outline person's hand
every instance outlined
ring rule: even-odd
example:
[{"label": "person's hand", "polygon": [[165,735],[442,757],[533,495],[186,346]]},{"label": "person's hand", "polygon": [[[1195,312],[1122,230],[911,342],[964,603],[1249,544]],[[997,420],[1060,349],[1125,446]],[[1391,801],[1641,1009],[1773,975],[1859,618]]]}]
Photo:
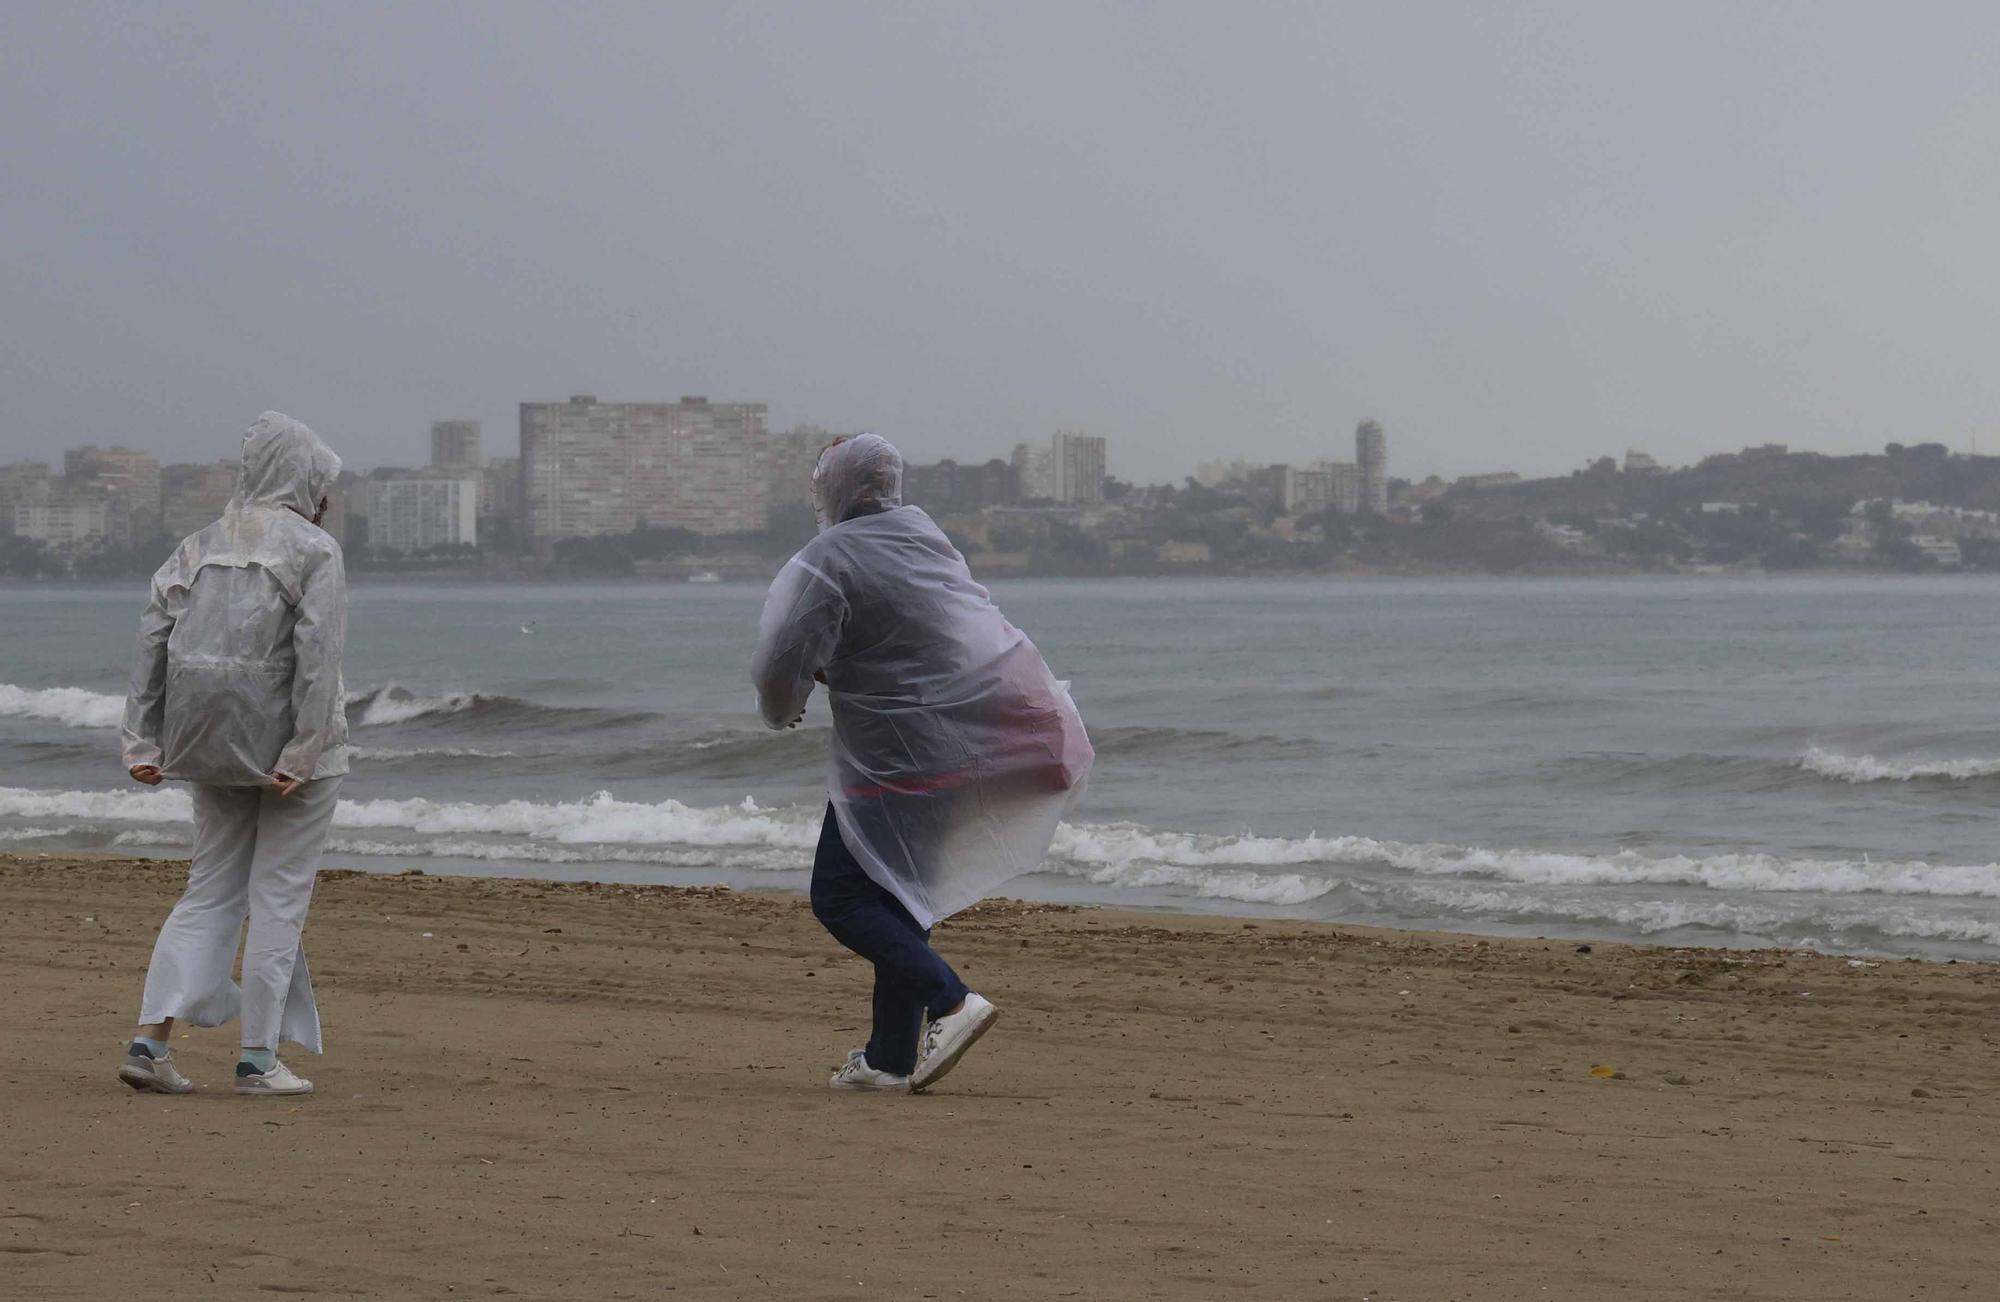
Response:
[{"label": "person's hand", "polygon": [[159,785],[163,780],[160,769],[153,765],[138,765],[130,768],[129,772],[131,777],[144,785],[153,786]]},{"label": "person's hand", "polygon": [[288,798],[294,795],[304,784],[301,780],[279,773],[272,773],[271,779],[274,786],[282,798]]}]

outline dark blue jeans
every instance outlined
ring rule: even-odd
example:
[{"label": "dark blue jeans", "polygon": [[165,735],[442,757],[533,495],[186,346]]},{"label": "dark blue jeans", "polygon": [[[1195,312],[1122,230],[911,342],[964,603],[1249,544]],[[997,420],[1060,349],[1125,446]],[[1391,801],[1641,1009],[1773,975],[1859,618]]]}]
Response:
[{"label": "dark blue jeans", "polygon": [[950,966],[929,947],[929,935],[892,894],[872,880],[844,844],[832,806],[827,806],[809,888],[814,914],[838,942],[874,965],[873,1028],[865,1053],[871,1068],[903,1076],[913,1071],[925,1014],[940,1016],[958,1006],[969,991]]}]

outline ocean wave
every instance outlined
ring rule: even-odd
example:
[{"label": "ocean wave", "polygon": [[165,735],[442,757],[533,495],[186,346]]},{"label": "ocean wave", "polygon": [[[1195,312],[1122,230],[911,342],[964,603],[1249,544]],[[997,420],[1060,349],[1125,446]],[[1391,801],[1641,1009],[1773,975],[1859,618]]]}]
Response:
[{"label": "ocean wave", "polygon": [[75,687],[30,689],[0,682],[0,715],[48,720],[77,728],[116,728],[121,724],[124,708],[124,697],[93,692]]},{"label": "ocean wave", "polygon": [[1855,784],[1925,780],[1965,781],[2000,776],[2000,759],[1979,759],[1935,760],[1921,759],[1883,760],[1871,755],[1849,756],[1815,747],[1810,749],[1796,761],[1797,767],[1813,774]]},{"label": "ocean wave", "polygon": [[38,840],[64,837],[74,834],[74,827],[64,826],[55,828],[33,827],[0,829],[0,844],[10,844]]},{"label": "ocean wave", "polygon": [[380,762],[393,762],[417,759],[446,758],[496,759],[518,758],[520,753],[510,750],[488,750],[471,747],[419,747],[407,748],[355,746],[350,748],[350,757],[360,760]]},{"label": "ocean wave", "polygon": [[1438,844],[1413,844],[1362,837],[1276,837],[1204,835],[1156,831],[1131,825],[1066,825],[1058,830],[1051,855],[1087,871],[1153,865],[1181,868],[1260,868],[1323,865],[1389,868],[1424,877],[1478,877],[1523,884],[1578,886],[1654,885],[1695,887],[1722,892],[1803,892],[2000,898],[2000,865],[1936,865],[1921,861],[1795,859],[1759,853],[1647,856],[1629,850],[1598,855],[1519,849],[1499,850]]},{"label": "ocean wave", "polygon": [[391,682],[380,687],[348,694],[346,701],[351,724],[356,727],[379,727],[415,723],[477,727],[483,730],[509,732],[531,727],[539,729],[599,728],[656,717],[645,711],[617,711],[587,706],[550,705],[511,696],[465,691],[424,694]]},{"label": "ocean wave", "polygon": [[[2000,898],[2000,865],[1802,858],[1756,853],[1645,855],[1630,850],[1596,854],[1398,842],[1350,836],[1271,837],[1182,833],[1129,825],[1065,824],[1057,832],[1047,867],[1113,887],[1185,889],[1198,895],[1279,904],[1303,903],[1353,881],[1468,879],[1539,888],[1682,887],[1727,894]],[[506,838],[565,846],[674,847],[700,851],[752,848],[807,855],[818,839],[819,810],[807,807],[763,808],[753,800],[708,808],[675,801],[628,802],[601,791],[582,801],[449,802],[419,798],[341,801],[333,825],[343,831],[399,831],[434,838]],[[184,790],[46,791],[0,787],[0,816],[41,823],[176,824],[190,820],[191,804]]]},{"label": "ocean wave", "polygon": [[439,839],[394,841],[362,838],[333,837],[326,846],[329,852],[372,857],[407,858],[440,858],[563,865],[615,862],[678,867],[771,871],[802,870],[810,867],[810,854],[802,850],[755,851],[729,847],[681,850],[602,847],[573,849],[550,845]]}]

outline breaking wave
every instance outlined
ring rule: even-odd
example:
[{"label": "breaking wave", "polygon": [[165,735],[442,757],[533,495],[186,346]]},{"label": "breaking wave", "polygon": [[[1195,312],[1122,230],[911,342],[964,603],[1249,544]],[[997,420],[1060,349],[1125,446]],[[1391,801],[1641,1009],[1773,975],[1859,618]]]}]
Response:
[{"label": "breaking wave", "polygon": [[1871,755],[1853,757],[1815,747],[1808,750],[1796,763],[1799,768],[1819,776],[1857,784],[1927,780],[1965,781],[2000,776],[2000,759],[1927,760],[1923,759],[1883,760]]},{"label": "breaking wave", "polygon": [[78,728],[117,728],[123,720],[124,697],[93,692],[75,687],[32,689],[0,683],[0,715],[48,720]]},{"label": "breaking wave", "polygon": [[553,706],[509,696],[468,691],[422,694],[392,682],[367,691],[350,693],[346,702],[352,727],[379,727],[417,722],[458,723],[495,731],[533,728],[596,727],[653,718],[646,711],[615,711],[585,706]]}]

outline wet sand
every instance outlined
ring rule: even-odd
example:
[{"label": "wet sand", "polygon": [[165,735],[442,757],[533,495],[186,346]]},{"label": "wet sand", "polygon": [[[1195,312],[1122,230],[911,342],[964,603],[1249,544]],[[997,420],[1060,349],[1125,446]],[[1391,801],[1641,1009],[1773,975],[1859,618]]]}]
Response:
[{"label": "wet sand", "polygon": [[863,1038],[868,976],[789,895],[324,873],[308,935],[330,1053],[290,1059],[319,1086],[311,1100],[240,1100],[227,1091],[234,1027],[177,1036],[177,1057],[204,1088],[186,1099],[136,1095],[113,1078],[155,932],[183,878],[178,864],[13,855],[0,863],[0,1297],[579,1297],[963,1298],[1814,1299],[2000,1297],[1994,967],[1524,942],[993,902],[940,928],[938,945],[1004,1011],[1001,1024],[934,1092],[920,1096],[835,1095],[825,1078]]}]

